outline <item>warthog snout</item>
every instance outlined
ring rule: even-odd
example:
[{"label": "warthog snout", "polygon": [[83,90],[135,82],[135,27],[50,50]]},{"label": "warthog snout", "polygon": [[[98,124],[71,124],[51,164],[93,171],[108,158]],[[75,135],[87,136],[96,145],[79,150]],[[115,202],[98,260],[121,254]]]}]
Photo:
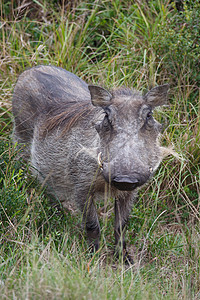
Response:
[{"label": "warthog snout", "polygon": [[145,176],[141,176],[141,174],[124,175],[108,176],[104,174],[104,177],[106,181],[119,190],[124,191],[132,191],[138,187],[142,186],[144,184],[148,181],[149,177]]},{"label": "warthog snout", "polygon": [[131,176],[131,177],[127,175],[121,175],[114,177],[112,181],[111,180],[111,184],[117,188],[118,189],[124,191],[131,191],[133,190],[140,185],[140,181],[135,177]]},{"label": "warthog snout", "polygon": [[[150,170],[145,170],[145,174],[134,172],[134,163],[132,167],[133,168],[131,172],[131,168],[124,167],[122,163],[121,164],[121,166],[116,166],[112,161],[109,163],[103,162],[101,159],[102,153],[99,153],[98,158],[98,163],[104,177],[107,183],[111,184],[111,185],[119,190],[124,191],[132,191],[139,187],[143,185],[148,181],[152,174]],[[121,158],[121,163],[123,161]]]}]

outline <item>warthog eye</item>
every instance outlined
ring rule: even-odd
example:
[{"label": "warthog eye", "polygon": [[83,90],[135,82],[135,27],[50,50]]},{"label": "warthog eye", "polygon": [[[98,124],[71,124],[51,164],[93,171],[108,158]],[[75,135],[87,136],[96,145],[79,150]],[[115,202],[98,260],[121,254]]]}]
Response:
[{"label": "warthog eye", "polygon": [[147,113],[146,120],[147,122],[153,118],[153,114],[151,110],[150,112]]},{"label": "warthog eye", "polygon": [[150,129],[154,126],[155,122],[154,118],[153,117],[153,113],[152,111],[148,111],[146,115],[145,121],[145,125],[144,123],[146,129]]},{"label": "warthog eye", "polygon": [[111,126],[112,125],[110,119],[109,120],[109,116],[106,112],[105,115],[103,122],[103,126],[106,130],[110,130],[109,129]]},{"label": "warthog eye", "polygon": [[101,123],[95,125],[95,127],[98,133],[102,132],[101,131],[103,132],[108,131],[110,130],[112,126],[112,122],[111,122],[109,114],[106,111],[103,119]]}]

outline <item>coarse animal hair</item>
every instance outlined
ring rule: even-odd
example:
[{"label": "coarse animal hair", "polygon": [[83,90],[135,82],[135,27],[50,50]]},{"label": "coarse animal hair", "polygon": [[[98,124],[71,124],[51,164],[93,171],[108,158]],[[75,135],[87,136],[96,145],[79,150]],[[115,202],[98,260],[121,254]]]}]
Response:
[{"label": "coarse animal hair", "polygon": [[78,102],[73,101],[68,103],[63,107],[56,107],[50,111],[46,118],[46,119],[41,129],[41,137],[43,138],[57,128],[62,128],[62,133],[63,135],[68,131],[77,123],[79,119],[83,118],[87,118],[87,116],[91,114],[94,109],[94,108],[91,104],[91,102],[82,102],[80,103]]}]

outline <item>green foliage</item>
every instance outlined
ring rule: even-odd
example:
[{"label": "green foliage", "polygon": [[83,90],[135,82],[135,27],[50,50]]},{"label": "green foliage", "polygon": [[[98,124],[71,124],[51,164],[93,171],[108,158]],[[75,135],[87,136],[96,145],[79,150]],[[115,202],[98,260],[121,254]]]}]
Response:
[{"label": "green foliage", "polygon": [[[1,19],[0,24],[0,134],[0,292],[2,299],[12,298],[93,299],[100,295],[102,299],[194,299],[199,297],[200,245],[199,241],[200,159],[199,44],[200,38],[199,27],[200,1],[182,0],[183,5],[177,5],[177,1],[158,0],[142,1],[52,1],[38,0],[21,2],[3,0],[0,6]],[[134,205],[130,218],[127,235],[129,250],[136,264],[126,267],[120,262],[113,261],[113,201],[99,204],[98,210],[101,216],[102,238],[100,251],[93,256],[90,255],[79,225],[81,216],[73,211],[63,211],[58,202],[50,203],[43,190],[31,175],[30,168],[21,160],[10,139],[12,127],[11,97],[17,77],[24,69],[40,64],[51,64],[63,67],[75,73],[88,82],[111,87],[125,85],[144,90],[149,87],[167,82],[171,84],[170,106],[154,113],[160,122],[164,118],[167,128],[163,133],[163,144],[168,145],[172,143],[180,158],[166,158],[150,185],[140,192],[140,197]]]},{"label": "green foliage", "polygon": [[164,65],[169,77],[173,74],[174,85],[180,84],[182,87],[186,84],[194,85],[197,90],[200,83],[199,66],[200,57],[199,44],[200,40],[199,27],[199,22],[200,6],[199,1],[184,1],[184,7],[183,11],[179,12],[173,10],[163,24],[160,24],[157,29],[157,33],[155,36],[153,41],[155,50],[159,56],[159,59],[163,57]]}]

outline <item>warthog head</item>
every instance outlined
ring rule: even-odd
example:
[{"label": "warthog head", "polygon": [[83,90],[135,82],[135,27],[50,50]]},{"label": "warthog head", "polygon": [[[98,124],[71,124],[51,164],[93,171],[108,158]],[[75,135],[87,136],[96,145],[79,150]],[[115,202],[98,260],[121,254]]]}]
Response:
[{"label": "warthog head", "polygon": [[143,96],[137,92],[135,93],[128,89],[115,90],[112,94],[103,88],[96,86],[89,86],[93,105],[101,107],[104,114],[101,121],[94,125],[99,135],[101,144],[98,159],[105,180],[113,186],[120,190],[131,191],[147,182],[157,168],[163,158],[162,151],[163,147],[160,147],[158,140],[162,125],[153,118],[153,111],[155,107],[165,105],[167,100],[168,85],[162,85],[152,89]]}]

